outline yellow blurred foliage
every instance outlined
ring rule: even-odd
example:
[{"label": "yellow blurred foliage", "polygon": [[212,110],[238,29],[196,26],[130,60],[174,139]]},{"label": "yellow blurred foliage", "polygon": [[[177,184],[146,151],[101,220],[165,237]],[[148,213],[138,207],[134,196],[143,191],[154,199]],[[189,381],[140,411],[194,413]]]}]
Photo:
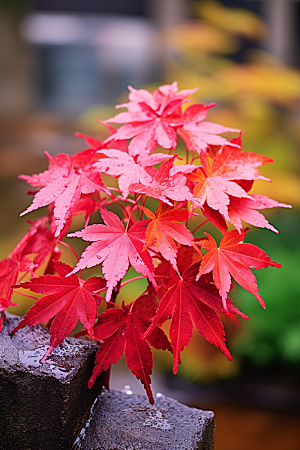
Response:
[{"label": "yellow blurred foliage", "polygon": [[283,65],[277,64],[278,65],[268,64],[267,57],[265,62],[262,61],[255,64],[233,65],[222,69],[216,74],[216,78],[230,94],[232,96],[237,96],[245,93],[256,96],[282,106],[289,109],[293,109],[297,106],[296,102],[300,97],[300,75],[297,71]]},{"label": "yellow blurred foliage", "polygon": [[212,53],[230,54],[238,50],[240,46],[238,40],[221,30],[212,29],[208,24],[193,20],[179,25],[170,29],[168,33],[169,39],[176,48],[186,51],[193,51],[195,50],[199,52]]},{"label": "yellow blurred foliage", "polygon": [[208,1],[194,2],[194,10],[199,16],[207,21],[211,25],[220,29],[220,30],[227,31],[231,33],[246,37],[246,38],[255,40],[266,36],[267,32],[267,27],[261,18],[253,12],[242,8],[228,8],[221,4],[220,2],[212,0],[206,0]]}]

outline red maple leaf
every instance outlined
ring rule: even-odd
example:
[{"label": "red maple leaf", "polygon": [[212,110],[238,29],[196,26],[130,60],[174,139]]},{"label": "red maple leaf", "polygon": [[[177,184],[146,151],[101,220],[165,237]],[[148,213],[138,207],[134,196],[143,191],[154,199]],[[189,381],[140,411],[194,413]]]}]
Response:
[{"label": "red maple leaf", "polygon": [[49,169],[42,173],[31,176],[21,175],[19,177],[34,186],[42,188],[35,194],[32,204],[21,215],[25,214],[39,208],[50,204],[54,201],[54,207],[53,212],[56,226],[55,237],[59,236],[69,218],[71,218],[80,198],[81,194],[89,194],[102,190],[109,194],[103,183],[100,173],[94,169],[88,164],[82,168],[74,168],[74,162],[70,156],[63,154],[59,154],[53,158],[48,154],[50,160]]},{"label": "red maple leaf", "polygon": [[0,333],[1,331],[1,330],[4,318],[5,318],[5,311],[9,306],[13,306],[20,305],[14,303],[10,300],[4,298],[0,296]]},{"label": "red maple leaf", "polygon": [[33,263],[32,259],[28,256],[22,253],[21,248],[24,248],[24,244],[19,247],[19,251],[14,254],[8,255],[11,257],[3,259],[0,263],[0,332],[5,315],[4,311],[10,306],[14,306],[19,305],[13,303],[11,299],[13,292],[13,286],[17,281],[19,273],[26,272],[30,272],[33,276],[33,272],[37,267],[37,265]]},{"label": "red maple leaf", "polygon": [[[196,249],[196,246],[192,246],[180,245],[178,250],[177,259],[177,265],[180,273],[182,274],[185,270],[187,268],[197,262],[201,262],[202,256],[201,252],[199,252],[199,248]],[[196,242],[200,239],[198,238],[194,238],[194,241]]]},{"label": "red maple leaf", "polygon": [[223,303],[225,310],[227,307],[227,295],[231,286],[231,275],[236,282],[249,292],[254,295],[264,308],[265,304],[258,292],[258,288],[255,277],[249,268],[256,269],[267,268],[268,266],[281,267],[281,265],[271,260],[263,250],[256,246],[247,243],[243,243],[246,232],[249,228],[247,228],[240,233],[236,230],[230,231],[222,237],[219,248],[213,237],[207,233],[204,233],[207,238],[200,241],[200,245],[208,251],[203,257],[199,271],[198,278],[202,275],[213,271],[213,278],[222,298]]},{"label": "red maple leaf", "polygon": [[70,237],[81,237],[82,239],[93,243],[85,249],[80,260],[72,273],[74,273],[82,269],[92,267],[102,263],[102,269],[104,276],[107,281],[107,290],[106,301],[110,300],[113,288],[117,285],[118,281],[122,279],[126,273],[130,263],[136,271],[147,277],[156,287],[154,276],[154,268],[151,256],[148,251],[142,251],[145,243],[145,238],[147,221],[142,221],[135,224],[127,231],[118,216],[111,212],[101,208],[100,213],[106,225],[99,224],[91,225],[80,231],[67,235]]},{"label": "red maple leaf", "polygon": [[[177,373],[180,360],[180,353],[189,343],[191,339],[193,331],[193,322],[200,333],[206,340],[222,350],[230,361],[232,359],[225,343],[225,335],[222,323],[216,311],[226,314],[222,301],[216,288],[212,283],[207,283],[204,277],[197,281],[195,280],[199,265],[200,264],[196,263],[185,270],[180,277],[174,271],[172,277],[168,279],[169,288],[161,300],[151,324],[144,336],[145,340],[156,326],[161,326],[167,319],[171,317],[170,331],[169,333],[173,349],[173,374]],[[237,314],[244,318],[248,318],[236,308],[230,299],[228,299],[227,310],[230,314]]]},{"label": "red maple leaf", "polygon": [[12,258],[6,258],[0,261],[0,297],[3,303],[6,299],[8,301],[11,299],[13,291],[12,287],[17,281],[19,273],[27,271],[32,274],[35,267],[33,263],[31,258],[27,256],[17,255],[19,256],[13,255]]},{"label": "red maple leaf", "polygon": [[188,220],[189,216],[189,211],[186,209],[172,208],[168,205],[162,202],[161,202],[157,209],[156,214],[155,214],[146,207],[140,207],[144,212],[148,218],[152,219],[147,227],[145,248],[152,245],[156,242],[159,251],[165,259],[169,261],[176,270],[177,268],[176,258],[177,256],[177,247],[175,241],[182,245],[193,246],[194,244],[194,239],[192,234],[184,224],[180,223]]},{"label": "red maple leaf", "polygon": [[94,339],[104,341],[97,353],[93,374],[88,383],[90,389],[93,385],[95,380],[102,370],[106,370],[120,359],[125,351],[125,358],[128,367],[132,372],[142,383],[146,390],[150,403],[153,405],[154,401],[150,385],[153,365],[153,359],[150,345],[157,349],[172,351],[169,341],[162,330],[158,328],[153,329],[152,333],[148,335],[147,342],[141,339],[141,337],[151,323],[150,320],[155,313],[157,304],[151,292],[141,296],[130,304],[126,306],[122,303],[122,308],[116,309],[108,309],[101,314],[97,322],[89,334]]},{"label": "red maple leaf", "polygon": [[36,254],[33,263],[35,266],[35,270],[40,267],[47,257],[53,253],[55,249],[59,253],[59,248],[56,248],[59,238],[55,238],[53,233],[48,229],[47,224],[48,221],[51,221],[51,213],[35,221],[27,221],[32,224],[30,229],[25,235],[14,249],[9,256],[21,258],[26,255]]},{"label": "red maple leaf", "polygon": [[86,281],[79,279],[76,275],[66,276],[73,270],[70,266],[61,262],[55,261],[54,265],[57,272],[58,276],[49,275],[41,276],[30,281],[13,286],[29,289],[33,292],[37,293],[46,294],[38,300],[27,313],[24,318],[12,332],[11,334],[15,334],[19,329],[23,328],[27,325],[32,325],[44,323],[54,317],[49,331],[51,335],[50,346],[42,360],[42,363],[57,345],[58,346],[71,332],[75,327],[79,318],[83,326],[87,329],[91,328],[94,324],[97,316],[97,309],[100,303],[100,298],[94,293],[105,287],[105,282],[103,278],[99,277],[93,277]]},{"label": "red maple leaf", "polygon": [[[81,167],[86,164],[93,164],[99,158],[99,154],[96,153],[98,150],[112,148],[117,149],[124,152],[128,152],[128,144],[127,140],[116,140],[112,142],[107,143],[103,143],[97,139],[91,136],[90,136],[77,132],[76,131],[75,136],[84,139],[86,143],[90,148],[74,155],[72,157],[75,164]],[[111,126],[100,120],[99,119],[99,123],[107,127],[112,135],[118,131]]]},{"label": "red maple leaf", "polygon": [[[269,157],[251,152],[241,151],[242,141],[241,134],[236,138],[231,139],[228,144],[221,148],[215,153],[219,155],[218,158],[218,166],[229,166],[232,170],[247,171],[249,176],[249,170],[253,169],[257,167],[265,165],[267,163],[273,163],[274,159]],[[254,170],[254,178],[258,172],[255,171]]]}]

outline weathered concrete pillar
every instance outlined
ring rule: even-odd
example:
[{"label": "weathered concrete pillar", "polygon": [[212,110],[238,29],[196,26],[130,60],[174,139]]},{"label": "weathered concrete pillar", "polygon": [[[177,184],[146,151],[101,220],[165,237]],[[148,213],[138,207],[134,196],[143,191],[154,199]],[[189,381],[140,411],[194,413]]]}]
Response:
[{"label": "weathered concrete pillar", "polygon": [[49,335],[48,330],[39,325],[24,328],[13,336],[8,335],[19,323],[20,318],[9,318],[3,325],[0,337],[0,450],[70,450],[73,441],[85,422],[86,416],[102,386],[103,377],[99,376],[92,390],[88,390],[87,382],[92,372],[97,346],[90,342],[73,338],[67,338],[60,348],[56,348],[43,365],[39,363],[49,345]]},{"label": "weathered concrete pillar", "polygon": [[74,445],[73,450],[113,450],[117,449],[136,450],[214,450],[214,413],[210,411],[204,411],[186,406],[173,399],[165,397],[161,394],[157,395],[154,406],[150,405],[146,396],[137,395],[112,390],[101,393],[95,404],[86,425],[82,430]]}]

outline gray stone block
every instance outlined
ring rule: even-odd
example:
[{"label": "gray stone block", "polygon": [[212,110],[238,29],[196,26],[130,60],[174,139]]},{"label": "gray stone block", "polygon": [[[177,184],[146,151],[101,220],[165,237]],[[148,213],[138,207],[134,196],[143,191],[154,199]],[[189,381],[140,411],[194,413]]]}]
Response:
[{"label": "gray stone block", "polygon": [[73,450],[212,450],[214,446],[214,413],[210,411],[204,411],[186,406],[171,398],[167,398],[162,395],[157,395],[153,406],[149,404],[147,397],[133,394],[129,395],[120,391],[109,390],[102,393],[98,398],[93,406],[89,419],[75,442]]},{"label": "gray stone block", "polygon": [[99,376],[92,390],[88,390],[87,382],[92,372],[97,346],[88,341],[71,338],[67,338],[60,347],[55,349],[42,366],[39,362],[49,346],[49,335],[48,330],[39,325],[22,329],[13,336],[9,334],[19,323],[20,318],[9,318],[3,325],[0,335],[0,450],[70,450],[73,442],[84,423],[92,405],[102,386],[103,378]]}]

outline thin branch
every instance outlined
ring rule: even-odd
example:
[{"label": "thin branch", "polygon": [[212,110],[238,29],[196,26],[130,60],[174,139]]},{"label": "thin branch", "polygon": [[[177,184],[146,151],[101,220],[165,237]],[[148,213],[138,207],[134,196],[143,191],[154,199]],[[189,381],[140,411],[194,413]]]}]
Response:
[{"label": "thin branch", "polygon": [[129,214],[124,206],[120,204],[117,200],[114,200],[114,203],[118,204],[123,210],[126,214],[128,218],[128,223],[130,219],[130,218]]},{"label": "thin branch", "polygon": [[200,157],[198,153],[195,157],[194,154],[195,156],[195,150],[193,150],[192,158],[191,163],[191,164]]},{"label": "thin branch", "polygon": [[[143,202],[142,207],[144,207],[147,199],[147,196],[145,196],[145,198]],[[140,219],[141,221],[144,213],[144,212],[141,208],[141,214]]]},{"label": "thin branch", "polygon": [[121,190],[117,188],[111,187],[107,187],[107,189],[114,191],[120,192],[121,194]]},{"label": "thin branch", "polygon": [[[107,309],[113,308],[116,301],[116,298],[119,292],[120,288],[120,280],[115,287],[113,289],[110,302],[107,302]],[[111,370],[111,367],[109,367],[109,369],[105,371],[104,378],[104,383],[105,389],[109,390],[109,386]]]},{"label": "thin branch", "polygon": [[120,290],[121,281],[120,283],[120,280],[114,288],[113,288],[111,297],[110,302],[107,302],[107,309],[111,308],[116,301],[116,298]]},{"label": "thin branch", "polygon": [[105,291],[106,289],[107,291],[107,287],[103,288],[97,291],[93,291],[97,294],[98,294]]}]

